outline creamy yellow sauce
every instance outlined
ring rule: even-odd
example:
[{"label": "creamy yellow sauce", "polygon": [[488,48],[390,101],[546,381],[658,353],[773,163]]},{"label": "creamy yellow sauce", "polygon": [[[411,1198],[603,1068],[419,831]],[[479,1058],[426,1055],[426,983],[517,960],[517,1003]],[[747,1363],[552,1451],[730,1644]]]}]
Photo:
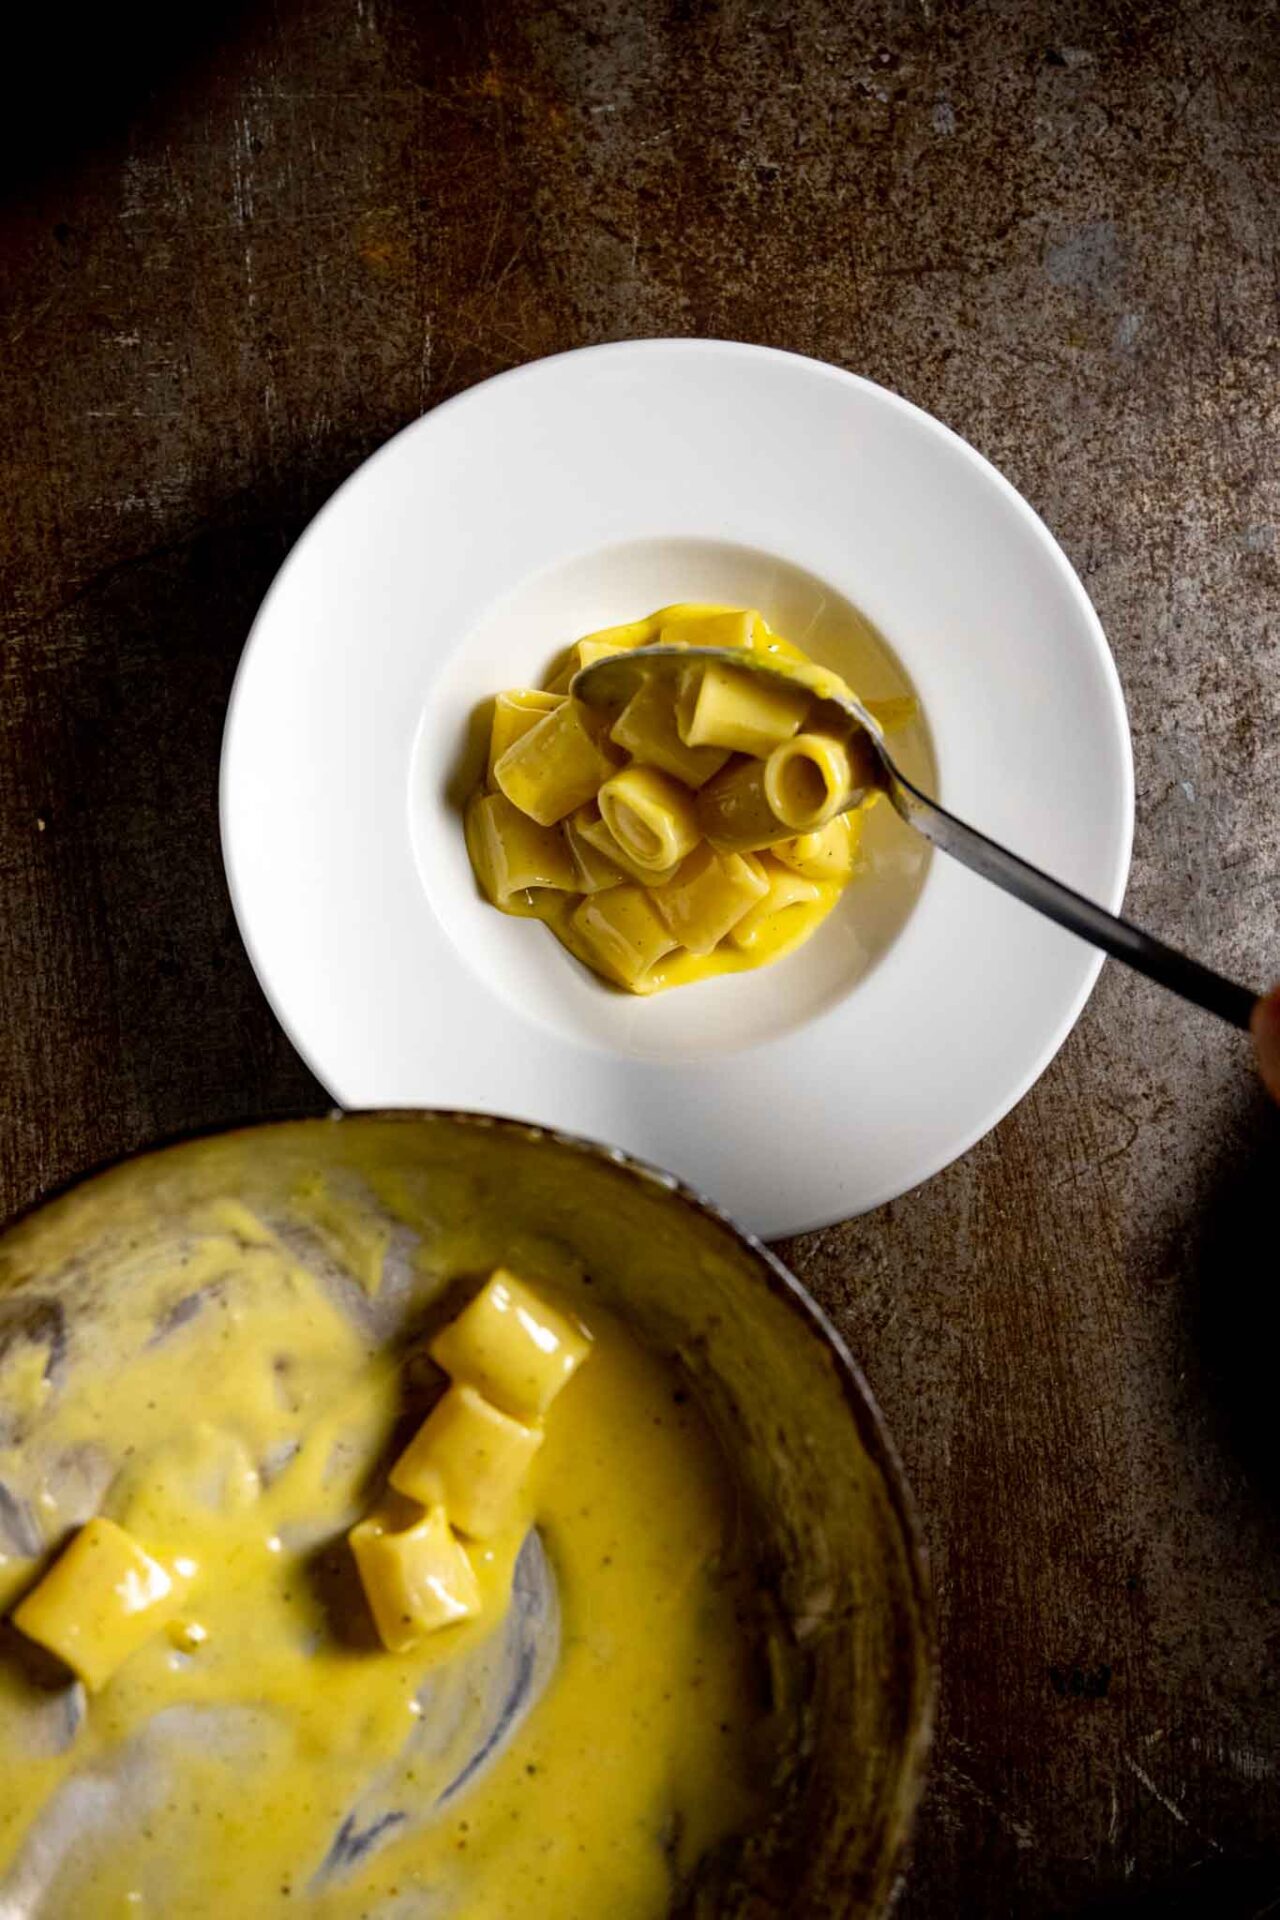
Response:
[{"label": "creamy yellow sauce", "polygon": [[[880,796],[873,792],[858,806],[832,823],[847,839],[847,870],[831,880],[808,875],[810,898],[788,901],[761,916],[749,946],[737,945],[732,932],[705,954],[678,945],[631,978],[609,981],[643,995],[770,965],[803,945],[821,925],[860,870],[859,847],[863,818]],[[819,700],[848,692],[838,675],[821,666],[747,610],[680,603],[624,627],[609,629],[603,640],[625,635],[625,647],[654,644],[676,629],[687,635],[684,644],[725,645],[717,633],[700,631],[700,622],[738,613],[754,621],[741,644],[766,658]],[[477,836],[474,811],[468,811],[467,836],[470,860],[492,904],[508,914],[542,921],[582,965],[610,980],[589,940],[585,939],[575,918],[584,898],[581,893],[548,886],[526,886],[500,899],[485,879],[487,862]],[[761,864],[776,878],[779,865],[766,850]],[[896,705],[914,714],[914,700],[899,700]],[[647,764],[642,753],[628,764]],[[565,684],[564,669],[554,684]],[[591,648],[593,636],[579,644]]]},{"label": "creamy yellow sauce", "polygon": [[[724,941],[706,956],[679,949],[655,962],[646,972],[643,992],[650,993],[740,972],[750,971],[780,959],[803,945],[832,910],[844,889],[844,884],[816,883],[816,899],[791,905],[769,919],[757,944],[749,951],[740,951]],[[504,906],[501,911],[542,921],[583,965],[597,972],[595,959],[574,928],[571,917],[577,901],[540,889],[530,891],[521,902]]]},{"label": "creamy yellow sauce", "polygon": [[[559,1398],[516,1525],[474,1554],[485,1600],[481,1616],[396,1656],[376,1644],[344,1539],[437,1386],[416,1342],[407,1353],[260,1221],[228,1202],[203,1223],[180,1268],[121,1287],[94,1315],[92,1345],[37,1318],[0,1355],[0,1610],[12,1607],[75,1527],[98,1510],[126,1526],[153,1554],[192,1559],[199,1568],[181,1613],[90,1699],[8,1623],[0,1631],[0,1913],[97,1920],[311,1913],[326,1916],[661,1916],[706,1848],[756,1819],[768,1756],[750,1615],[754,1578],[736,1529],[732,1476],[681,1376],[603,1311],[589,1312],[592,1357]],[[375,1295],[386,1245],[317,1192],[310,1207],[313,1231]]]}]

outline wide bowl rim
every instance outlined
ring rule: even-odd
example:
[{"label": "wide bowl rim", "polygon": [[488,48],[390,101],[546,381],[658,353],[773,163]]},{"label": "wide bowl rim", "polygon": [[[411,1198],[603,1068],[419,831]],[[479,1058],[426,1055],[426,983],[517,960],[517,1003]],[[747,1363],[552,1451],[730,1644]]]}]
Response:
[{"label": "wide bowl rim", "polygon": [[925,1789],[940,1684],[937,1609],[919,1514],[898,1449],[872,1390],[839,1329],[800,1280],[763,1240],[735,1220],[724,1208],[679,1177],[625,1150],[567,1131],[480,1110],[426,1107],[330,1109],[289,1111],[230,1123],[215,1123],[187,1128],[83,1169],[0,1221],[0,1251],[13,1232],[110,1174],[198,1143],[306,1125],[442,1122],[465,1131],[503,1133],[568,1149],[630,1180],[657,1187],[689,1211],[709,1219],[747,1253],[770,1293],[790,1310],[831,1355],[842,1396],[869,1457],[882,1479],[900,1538],[914,1612],[916,1653],[919,1669],[916,1709],[903,1751],[900,1831],[885,1861],[883,1915],[896,1903],[909,1863],[915,1821]]}]

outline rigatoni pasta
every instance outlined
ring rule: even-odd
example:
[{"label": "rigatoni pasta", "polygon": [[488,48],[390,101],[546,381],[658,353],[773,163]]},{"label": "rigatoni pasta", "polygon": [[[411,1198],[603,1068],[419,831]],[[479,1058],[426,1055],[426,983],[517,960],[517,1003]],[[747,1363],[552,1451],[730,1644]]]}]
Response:
[{"label": "rigatoni pasta", "polygon": [[728,748],[688,745],[679,733],[675,708],[668,689],[652,679],[644,679],[611,730],[611,740],[634,760],[670,774],[695,791],[723,767],[729,758]]},{"label": "rigatoni pasta", "polygon": [[733,927],[730,936],[733,945],[741,952],[750,953],[760,949],[767,950],[783,917],[794,908],[813,905],[821,898],[819,885],[793,870],[772,862],[765,869],[762,864],[764,884],[763,895]]},{"label": "rigatoni pasta", "polygon": [[488,782],[491,787],[495,785],[495,771],[498,760],[543,717],[564,703],[566,695],[534,689],[519,688],[500,693],[495,700],[490,732],[488,759]]},{"label": "rigatoni pasta", "polygon": [[649,623],[642,621],[622,625],[591,634],[574,643],[567,651],[549,683],[552,694],[564,695],[577,672],[601,659],[643,643],[649,636]]},{"label": "rigatoni pasta", "polygon": [[[563,833],[573,859],[576,875],[576,890],[584,894],[591,894],[621,884],[628,875],[615,856],[616,844],[603,824],[598,805],[593,801],[585,804],[563,823]],[[601,844],[596,844],[593,834],[598,836]]]},{"label": "rigatoni pasta", "polygon": [[678,780],[658,769],[635,763],[604,781],[596,796],[602,819],[630,863],[647,874],[660,873],[678,864],[696,845],[701,837],[693,796]]},{"label": "rigatoni pasta", "polygon": [[736,755],[697,796],[697,814],[702,833],[709,843],[721,851],[754,852],[791,838],[796,830],[778,819],[770,807],[765,785],[766,760]]},{"label": "rigatoni pasta", "polygon": [[543,919],[571,953],[609,983],[639,994],[768,963],[802,943],[829,912],[855,871],[863,808],[875,798],[866,743],[815,727],[814,691],[801,677],[781,686],[726,661],[692,658],[674,677],[646,675],[637,661],[632,684],[607,712],[588,707],[571,692],[574,675],[598,660],[646,645],[733,649],[767,655],[772,666],[812,665],[753,610],[686,604],[587,636],[567,649],[546,689],[518,688],[496,696],[484,785],[467,807],[467,841],[473,867],[485,895],[505,912]]},{"label": "rigatoni pasta", "polygon": [[629,879],[642,885],[656,886],[664,883],[675,872],[675,863],[661,868],[649,867],[633,860],[626,847],[620,843],[603,817],[599,805],[594,801],[574,816],[580,838],[623,879]]},{"label": "rigatoni pasta", "polygon": [[653,892],[653,905],[680,946],[697,956],[708,956],[768,892],[768,879],[760,863],[747,856],[720,853],[705,843],[690,854],[670,881]]},{"label": "rigatoni pasta", "polygon": [[572,927],[592,967],[620,986],[642,993],[656,963],[679,946],[644,887],[624,885],[584,899],[573,915]]},{"label": "rigatoni pasta", "polygon": [[681,740],[689,747],[718,748],[759,757],[796,734],[811,705],[807,689],[780,687],[724,664],[713,662],[693,667],[684,675],[676,701],[676,723]]},{"label": "rigatoni pasta", "polygon": [[542,826],[552,826],[593,797],[618,764],[604,746],[593,717],[580,702],[566,699],[538,720],[499,756],[494,767],[494,783],[509,802]]},{"label": "rigatoni pasta", "polygon": [[473,796],[467,815],[467,840],[473,868],[491,902],[505,910],[520,912],[522,896],[536,890],[574,891],[578,883],[577,869],[565,838],[554,829],[541,826],[499,792]]},{"label": "rigatoni pasta", "polygon": [[796,834],[817,831],[849,806],[854,798],[855,775],[847,742],[816,732],[803,732],[772,750],[765,762],[764,782],[766,799],[775,817]]}]

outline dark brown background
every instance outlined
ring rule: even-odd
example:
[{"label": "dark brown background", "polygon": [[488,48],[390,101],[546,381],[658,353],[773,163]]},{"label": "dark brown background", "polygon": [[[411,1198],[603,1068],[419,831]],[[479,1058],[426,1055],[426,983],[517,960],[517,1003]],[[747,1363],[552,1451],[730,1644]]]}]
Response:
[{"label": "dark brown background", "polygon": [[[973,5],[665,0],[412,6],[401,0],[249,1],[161,25],[47,5],[6,54],[0,655],[0,1213],[25,1205],[92,1164],[179,1129],[323,1103],[266,1010],[242,953],[219,872],[214,783],[224,701],[253,608],[302,523],[353,464],[417,412],[495,370],[568,345],[636,334],[711,333],[790,346],[873,376],[941,415],[1002,466],[1058,532],[1102,612],[1131,702],[1139,790],[1133,913],[1248,979],[1280,972],[1280,625],[1277,620],[1277,14],[1272,6],[976,0]],[[861,1355],[908,1460],[938,1572],[945,1668],[939,1744],[904,1915],[1280,1915],[1280,1355],[1263,1319],[1280,1274],[1280,1140],[1234,1036],[1109,967],[1077,1031],[1032,1096],[963,1163],[893,1207],[785,1250]]]}]

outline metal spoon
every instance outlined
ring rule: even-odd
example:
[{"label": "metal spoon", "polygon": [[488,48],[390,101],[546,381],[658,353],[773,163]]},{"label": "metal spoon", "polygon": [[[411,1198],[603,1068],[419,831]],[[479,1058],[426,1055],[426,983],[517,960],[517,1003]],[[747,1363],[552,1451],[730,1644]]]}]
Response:
[{"label": "metal spoon", "polygon": [[[830,676],[818,669],[801,676],[814,698],[814,722],[823,727],[861,736],[866,783],[850,798],[849,807],[859,804],[870,786],[881,789],[902,819],[937,847],[1032,908],[1160,984],[1245,1031],[1259,997],[1092,902],[955,817],[917,787],[897,766],[885,743],[883,729],[870,711]],[[674,678],[692,662],[718,662],[794,689],[797,676],[744,649],[649,646],[607,657],[581,670],[572,681],[572,695],[597,708],[621,707],[635,689],[639,673]]]}]

